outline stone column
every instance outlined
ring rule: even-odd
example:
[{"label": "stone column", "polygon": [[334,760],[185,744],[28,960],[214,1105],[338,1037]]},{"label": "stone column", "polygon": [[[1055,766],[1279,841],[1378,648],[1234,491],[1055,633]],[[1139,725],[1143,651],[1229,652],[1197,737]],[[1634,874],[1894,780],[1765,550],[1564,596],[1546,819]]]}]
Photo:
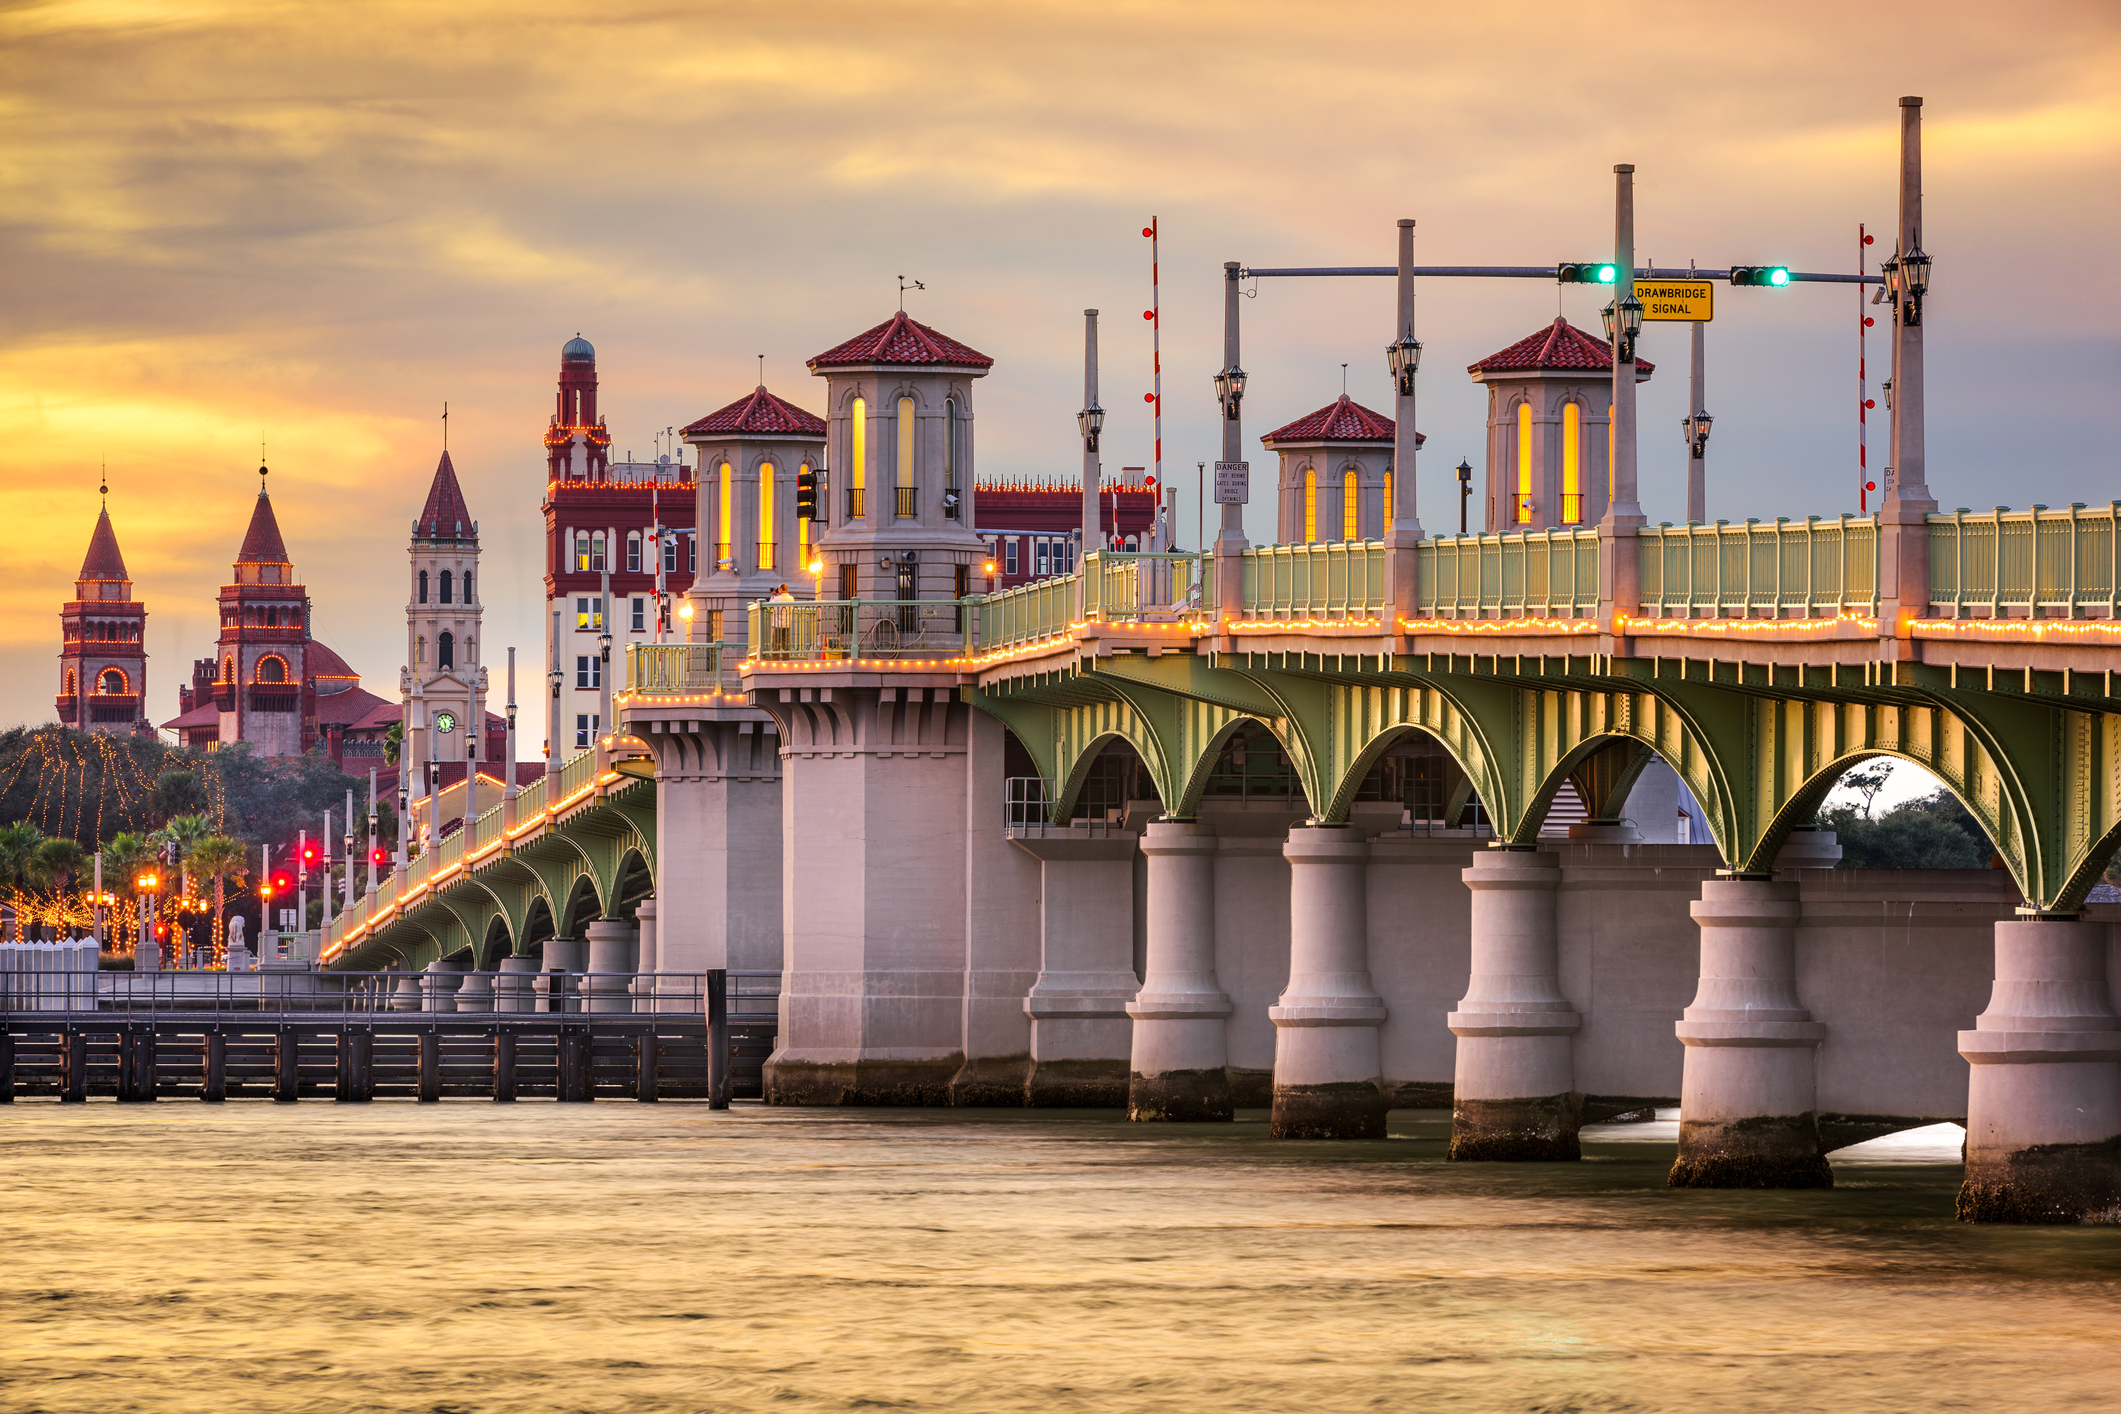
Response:
[{"label": "stone column", "polygon": [[1233,1007],[1216,979],[1214,870],[1217,843],[1212,828],[1193,821],[1161,821],[1149,824],[1140,846],[1148,861],[1146,893],[1146,975],[1138,995],[1125,1009],[1134,1022],[1128,1096],[1129,1117],[1134,1120],[1227,1121],[1233,1117],[1226,1063],[1225,1021]]},{"label": "stone column", "polygon": [[658,970],[657,949],[658,945],[657,932],[658,907],[655,899],[651,897],[640,901],[636,908],[635,921],[637,931],[635,977],[631,990],[638,1000],[635,1010],[652,1011],[656,1009],[654,997],[655,986],[654,975]]},{"label": "stone column", "polygon": [[498,973],[494,980],[494,1010],[498,1012],[529,1012],[536,1008],[533,989],[540,962],[536,958],[512,954],[500,961]]},{"label": "stone column", "polygon": [[601,918],[587,925],[587,1005],[587,1011],[624,1013],[631,1009],[630,975],[636,971],[637,946],[633,924],[624,918]]},{"label": "stone column", "polygon": [[490,973],[472,971],[462,974],[455,998],[455,1009],[459,1012],[488,1013],[495,1009],[495,976]]},{"label": "stone column", "polygon": [[1972,1030],[1958,1033],[1959,1052],[1970,1064],[1965,1174],[1958,1198],[1958,1216],[1965,1221],[2040,1223],[2121,1223],[2121,1024],[2108,987],[2106,925],[2050,918],[1995,923],[1995,978],[1989,1003]]},{"label": "stone column", "polygon": [[1388,1014],[1368,971],[1366,874],[1370,843],[1348,826],[1292,828],[1282,851],[1290,864],[1290,977],[1278,1003],[1268,1013],[1277,1028],[1271,1133],[1280,1138],[1383,1138],[1387,1105],[1381,1089],[1379,1029]]},{"label": "stone column", "polygon": [[1477,855],[1461,876],[1471,892],[1470,972],[1467,993],[1446,1021],[1457,1038],[1451,1159],[1466,1161],[1557,1161],[1579,1159],[1580,1098],[1574,1082],[1573,1039],[1583,1020],[1559,990],[1555,898],[1562,874],[1552,855],[1521,848],[1492,848]]},{"label": "stone column", "polygon": [[422,1010],[422,985],[421,974],[408,971],[400,976],[392,994],[390,1009],[396,1012],[416,1012]]},{"label": "stone column", "polygon": [[[544,1012],[579,1010],[579,1002],[570,1000],[579,982],[579,974],[585,969],[587,942],[583,939],[552,937],[544,940],[541,946],[540,976],[535,983],[539,998],[537,1010]],[[555,980],[549,975],[556,971],[569,974],[560,980],[561,995],[557,1005],[552,994]]]},{"label": "stone column", "polygon": [[1118,1107],[1128,1104],[1133,1026],[1127,1006],[1141,986],[1133,970],[1133,860],[1138,844],[1134,836],[1092,838],[1077,836],[1017,840],[1018,847],[1040,859],[1041,968],[1021,1007],[1031,1019],[1031,1068],[1023,1093],[1031,1106]]},{"label": "stone column", "polygon": [[439,960],[429,965],[419,979],[424,993],[424,1010],[437,1013],[454,1013],[457,1009],[455,994],[463,975]]},{"label": "stone column", "polygon": [[1830,1187],[1833,1180],[1820,1143],[1816,1112],[1816,1053],[1827,1032],[1800,1003],[1795,989],[1795,934],[1802,913],[1797,884],[1757,879],[1707,880],[1691,912],[1701,930],[1701,968],[1697,994],[1675,1029],[1684,1046],[1679,1154],[1669,1181],[1679,1187]]}]

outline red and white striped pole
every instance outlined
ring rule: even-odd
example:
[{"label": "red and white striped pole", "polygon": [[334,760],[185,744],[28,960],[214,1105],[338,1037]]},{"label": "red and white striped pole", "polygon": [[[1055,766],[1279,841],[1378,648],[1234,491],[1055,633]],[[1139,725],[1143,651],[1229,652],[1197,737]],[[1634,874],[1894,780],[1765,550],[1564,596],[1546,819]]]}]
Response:
[{"label": "red and white striped pole", "polygon": [[1143,236],[1151,240],[1152,307],[1144,314],[1152,326],[1152,392],[1145,396],[1152,405],[1154,425],[1153,484],[1158,498],[1163,497],[1161,407],[1160,317],[1160,285],[1158,251],[1158,218],[1152,216],[1150,225],[1143,229]]},{"label": "red and white striped pole", "polygon": [[1867,390],[1867,367],[1866,334],[1874,319],[1866,313],[1866,287],[1861,278],[1865,272],[1866,248],[1875,239],[1869,236],[1863,224],[1859,223],[1858,301],[1859,375],[1859,514],[1868,514],[1867,497],[1871,486],[1867,469],[1867,413],[1871,405]]}]

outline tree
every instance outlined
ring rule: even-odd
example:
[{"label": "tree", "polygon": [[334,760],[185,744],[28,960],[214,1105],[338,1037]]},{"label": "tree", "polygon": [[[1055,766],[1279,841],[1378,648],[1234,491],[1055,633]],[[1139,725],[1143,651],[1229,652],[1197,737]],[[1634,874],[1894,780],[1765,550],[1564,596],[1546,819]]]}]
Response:
[{"label": "tree", "polygon": [[188,769],[177,768],[163,771],[156,779],[152,800],[154,813],[165,821],[187,814],[199,814],[208,809],[210,803],[196,773]]},{"label": "tree", "polygon": [[214,891],[211,940],[214,958],[218,962],[225,959],[225,882],[232,878],[241,884],[246,874],[248,858],[246,847],[239,841],[217,835],[201,840],[193,849],[189,863],[203,878],[212,880]]},{"label": "tree", "polygon": [[392,722],[386,730],[384,738],[384,754],[386,763],[392,765],[399,764],[402,748],[403,725],[402,720]]},{"label": "tree", "polygon": [[173,851],[176,864],[183,870],[182,878],[183,892],[189,895],[190,855],[197,845],[213,835],[213,830],[204,814],[174,816],[150,838],[154,845],[165,852],[165,859]]},{"label": "tree", "polygon": [[58,890],[65,890],[77,879],[87,856],[77,842],[67,837],[46,838],[38,845],[29,869],[32,880],[42,887]]},{"label": "tree", "polygon": [[44,840],[41,831],[25,820],[0,827],[0,889],[10,896],[15,912],[15,939],[21,938],[25,902],[20,893],[31,881],[38,851]]},{"label": "tree", "polygon": [[1848,805],[1823,811],[1818,823],[1836,831],[1843,853],[1841,868],[1976,869],[1988,867],[1995,849],[1978,823],[1950,792],[1940,790],[1930,795],[1901,803],[1876,820]]},{"label": "tree", "polygon": [[1862,797],[1861,818],[1871,820],[1876,797],[1891,777],[1893,763],[1888,760],[1875,760],[1848,771],[1839,781],[1837,788],[1849,790]]}]

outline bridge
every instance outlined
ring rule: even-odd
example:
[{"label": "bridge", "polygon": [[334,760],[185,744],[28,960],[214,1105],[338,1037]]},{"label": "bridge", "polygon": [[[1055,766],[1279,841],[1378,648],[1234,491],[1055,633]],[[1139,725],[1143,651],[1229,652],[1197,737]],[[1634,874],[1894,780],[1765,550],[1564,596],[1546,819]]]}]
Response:
[{"label": "bridge", "polygon": [[[1918,99],[1902,100],[1902,215],[1890,286],[1896,386],[1885,497],[1875,514],[1652,525],[1636,497],[1632,167],[1618,166],[1610,442],[1587,523],[1435,537],[1420,528],[1414,474],[1386,480],[1379,538],[1249,545],[1237,505],[1198,554],[1085,553],[1074,572],[990,596],[962,593],[977,543],[956,518],[970,466],[971,386],[992,361],[957,343],[899,364],[887,349],[822,356],[830,465],[850,470],[846,514],[813,542],[839,598],[750,604],[741,641],[631,647],[610,737],[467,826],[329,930],[331,965],[455,972],[762,972],[780,979],[765,1098],[783,1104],[1123,1105],[1140,1121],[1212,1121],[1260,1104],[1286,1139],[1380,1136],[1391,1106],[1450,1105],[1454,1160],[1571,1160],[1584,1123],[1675,1103],[1683,1114],[1675,1186],[1826,1186],[1839,1145],[1945,1119],[1968,1126],[1961,1216],[1978,1221],[2114,1221],[2121,1208],[2121,1023],[2109,960],[2121,909],[2086,899],[2121,842],[2121,581],[2116,574],[2117,505],[1943,510],[1929,494],[1924,462]],[[1839,844],[1812,823],[1838,778],[1879,756],[1934,772],[1989,834],[1993,869],[1834,870]],[[1412,223],[1400,223],[1394,465],[1415,465]],[[1223,458],[1241,462],[1236,262],[1226,266]],[[1086,312],[1085,486],[1097,481],[1094,312]],[[861,497],[863,467],[894,468],[898,497]],[[1707,837],[1674,837],[1673,800],[1688,800]]]}]

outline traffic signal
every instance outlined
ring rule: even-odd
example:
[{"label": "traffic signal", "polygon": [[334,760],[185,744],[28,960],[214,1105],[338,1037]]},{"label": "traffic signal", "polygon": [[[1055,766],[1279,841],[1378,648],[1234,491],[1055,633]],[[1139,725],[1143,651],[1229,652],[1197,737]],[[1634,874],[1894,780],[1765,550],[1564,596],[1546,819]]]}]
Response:
[{"label": "traffic signal", "polygon": [[314,844],[305,844],[302,850],[302,862],[305,869],[313,867],[319,862],[319,848]]},{"label": "traffic signal", "polygon": [[1729,283],[1734,286],[1784,287],[1790,283],[1791,277],[1787,267],[1777,266],[1732,266],[1729,272]]},{"label": "traffic signal", "polygon": [[276,892],[285,893],[293,888],[293,880],[288,874],[281,872],[273,875],[272,887]]},{"label": "traffic signal", "polygon": [[796,482],[796,513],[799,519],[815,520],[817,507],[816,474],[806,467],[798,470]]},{"label": "traffic signal", "polygon": [[378,847],[372,850],[371,862],[378,867],[382,867],[388,863],[388,853],[384,848]]},{"label": "traffic signal", "polygon": [[1617,277],[1617,266],[1611,262],[1568,262],[1557,265],[1557,282],[1613,285]]}]

